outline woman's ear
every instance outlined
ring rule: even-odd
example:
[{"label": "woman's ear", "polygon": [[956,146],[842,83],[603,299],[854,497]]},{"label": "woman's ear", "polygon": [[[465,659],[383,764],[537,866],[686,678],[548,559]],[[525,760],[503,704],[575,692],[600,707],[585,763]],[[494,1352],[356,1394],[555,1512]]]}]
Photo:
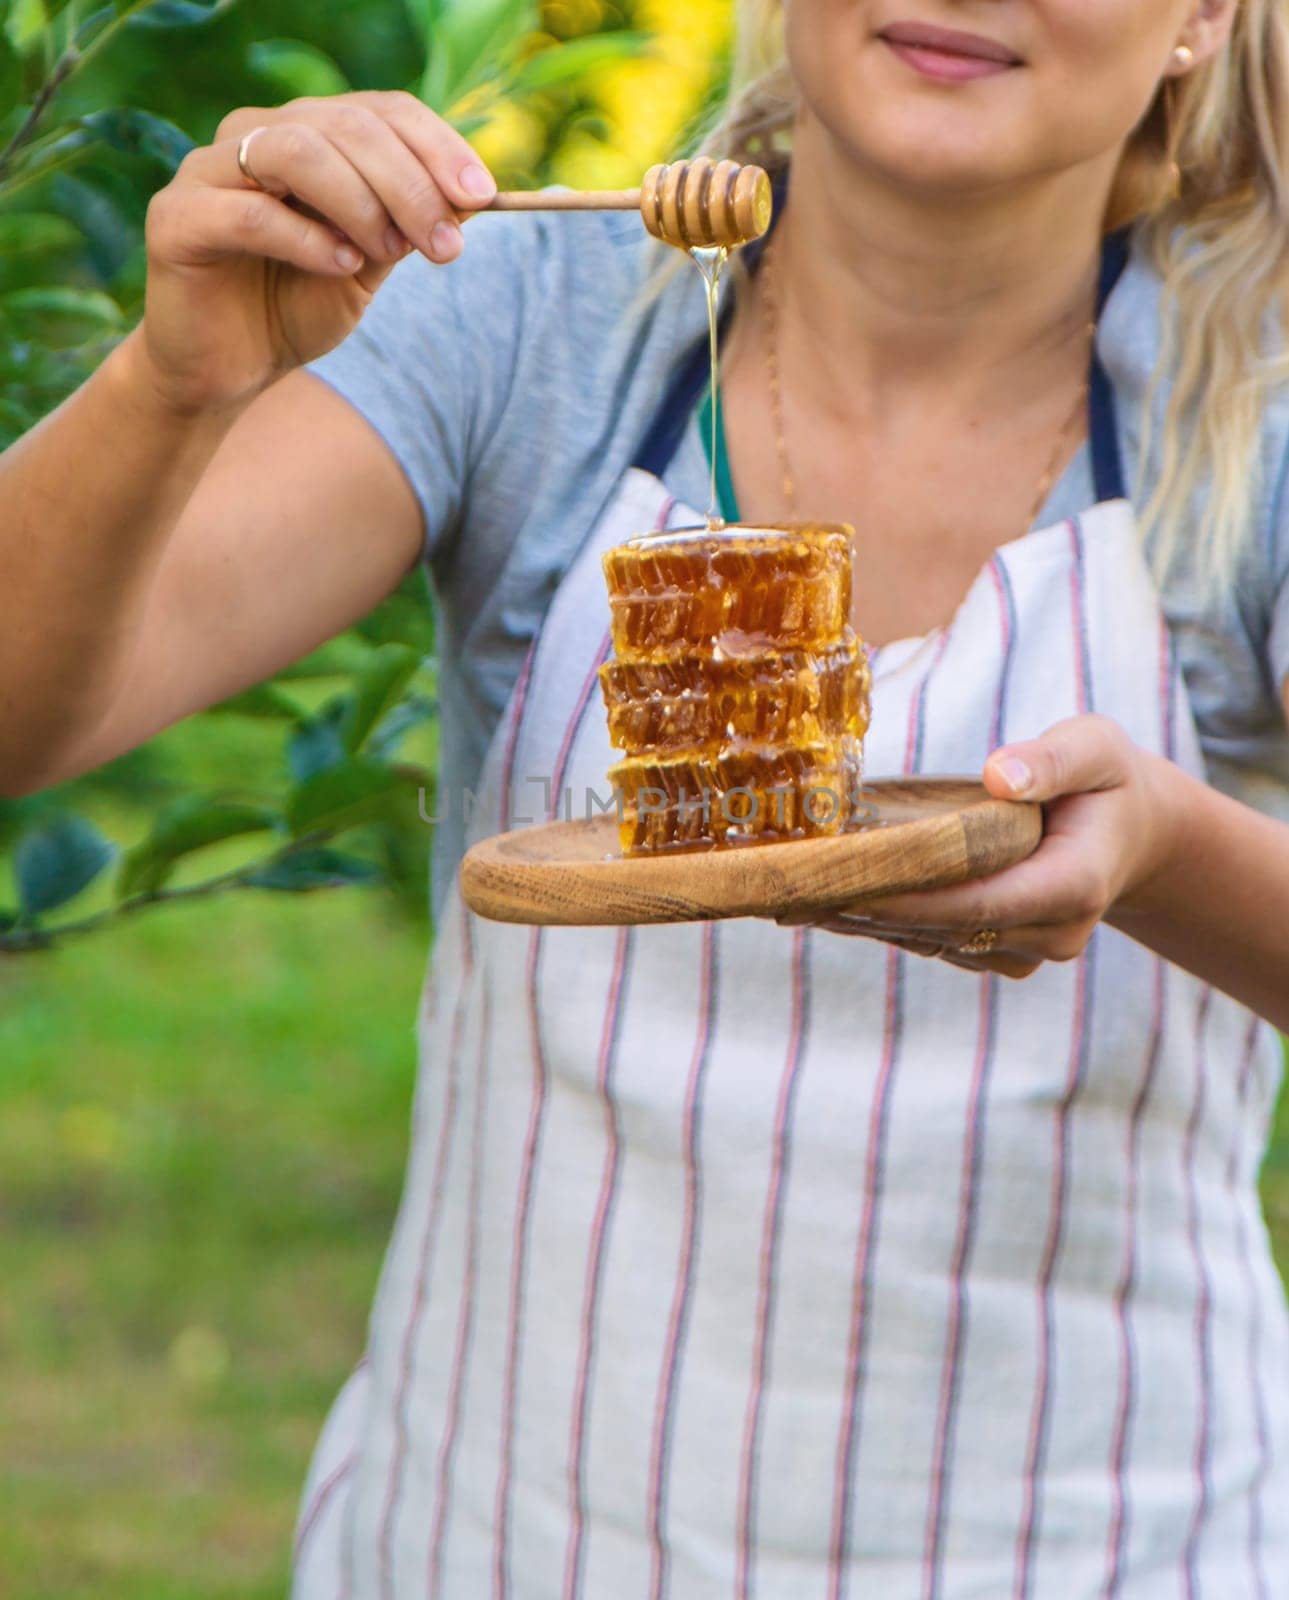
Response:
[{"label": "woman's ear", "polygon": [[1219,54],[1229,41],[1238,11],[1239,0],[1197,0],[1181,34],[1176,43],[1191,51],[1191,61],[1175,61],[1169,71],[1169,76],[1182,76]]}]

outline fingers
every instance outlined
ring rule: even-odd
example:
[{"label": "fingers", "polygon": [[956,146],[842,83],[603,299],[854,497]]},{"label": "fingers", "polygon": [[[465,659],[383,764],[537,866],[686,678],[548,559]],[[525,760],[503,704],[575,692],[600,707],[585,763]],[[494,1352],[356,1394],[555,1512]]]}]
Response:
[{"label": "fingers", "polygon": [[1004,747],[990,755],[984,769],[984,780],[991,793],[998,798],[1049,801],[1066,795],[1106,790],[1127,782],[1130,770],[1132,746],[1124,730],[1110,719],[1086,714],[1058,723],[1040,738]]},{"label": "fingers", "polygon": [[248,160],[257,179],[269,189],[287,194],[355,242],[371,261],[392,263],[406,254],[409,244],[440,264],[456,259],[464,244],[459,218],[485,205],[496,192],[496,184],[466,141],[412,95],[372,93],[293,101],[272,112],[246,107],[224,118],[215,144],[188,157],[189,175],[212,186],[242,188],[246,185],[236,159],[240,139],[254,130]]},{"label": "fingers", "polygon": [[149,249],[159,257],[177,265],[201,265],[234,254],[250,254],[287,263],[307,272],[335,276],[351,275],[363,265],[363,254],[352,245],[340,240],[328,225],[294,210],[281,199],[254,190],[211,189],[200,207],[186,206],[182,191],[171,187],[155,196],[148,210],[147,229]]},{"label": "fingers", "polygon": [[975,967],[983,962],[1014,961],[1035,967],[1047,962],[1065,963],[1076,959],[1086,948],[1097,925],[1096,921],[1085,921],[1057,927],[1023,925],[995,930],[999,935],[997,943],[987,952],[969,952],[965,947],[984,926],[910,930],[897,926],[850,924],[850,931],[864,931],[871,937],[917,949],[919,953],[929,953],[952,957]]},{"label": "fingers", "polygon": [[[369,260],[392,263],[408,253],[409,245],[373,184],[326,132],[304,122],[270,124],[257,132],[247,152],[247,161],[260,183],[277,197],[291,196],[294,209],[304,208],[352,241]],[[209,147],[195,164],[193,176],[215,187],[246,188],[237,163],[237,142],[230,141]],[[390,145],[403,148],[388,128],[383,132]]]},{"label": "fingers", "polygon": [[966,954],[959,948],[951,947],[938,953],[940,960],[961,970],[977,974],[992,973],[1016,981],[1020,981],[1032,976],[1045,965],[1045,959],[1009,950],[997,950],[985,955]]},{"label": "fingers", "polygon": [[817,920],[813,925],[820,931],[844,936],[869,938],[923,959],[937,960],[965,971],[979,974],[991,972],[1018,981],[1029,977],[1041,969],[1047,958],[1010,949],[998,949],[986,955],[967,955],[959,947],[969,936],[961,931],[939,930],[937,935],[878,930],[870,923],[861,923],[847,917],[834,915]]},{"label": "fingers", "polygon": [[[827,931],[877,939],[913,954],[940,959],[970,971],[988,971],[1014,978],[1028,977],[1046,962],[1077,959],[1123,887],[1123,840],[1140,832],[1131,806],[1126,804],[1142,756],[1123,730],[1109,719],[1085,715],[1056,725],[1040,738],[995,751],[984,769],[987,786],[997,798],[1024,798],[1048,803],[1046,834],[1038,850],[1024,862],[991,876],[950,887],[839,904],[823,914],[807,913],[778,919],[783,926],[813,925]],[[983,955],[971,955],[961,948],[984,929],[1001,930],[996,948]]]},{"label": "fingers", "polygon": [[[998,948],[985,955],[969,955],[961,947],[971,935],[960,929],[911,932],[907,930],[889,930],[842,915],[831,915],[815,920],[811,925],[820,931],[850,937],[865,937],[894,947],[923,959],[938,960],[965,971],[978,974],[991,972],[1018,981],[1033,976],[1049,959],[1065,959],[1027,948],[1032,939],[1035,944],[1046,944],[1047,930],[1009,930],[1005,937],[1008,944],[1019,948]],[[1071,947],[1070,960],[1086,946],[1090,928],[1075,951]]]},{"label": "fingers", "polygon": [[962,970],[978,974],[991,973],[1016,981],[1023,981],[1041,970],[1043,962],[1005,953],[983,957],[972,957],[950,954],[942,958],[946,963]]},{"label": "fingers", "polygon": [[[409,93],[372,91],[345,97],[342,102],[330,99],[294,102],[305,118],[318,118],[382,196],[393,222],[431,259],[442,264],[457,258],[465,244],[459,223],[494,198],[497,184],[467,141],[444,121]],[[374,169],[373,123],[385,131],[381,144],[383,173]]]},{"label": "fingers", "polygon": [[254,128],[268,124],[280,115],[280,108],[249,106],[242,106],[231,111],[218,123],[212,143],[239,140]]},{"label": "fingers", "polygon": [[397,92],[358,95],[354,98],[367,105],[388,122],[431,176],[448,203],[460,213],[469,214],[487,204],[496,195],[496,183],[470,144],[448,124],[411,95]]},{"label": "fingers", "polygon": [[854,918],[865,918],[890,925],[937,928],[1004,927],[1030,924],[1050,927],[1102,917],[1113,896],[1108,873],[1100,857],[1076,834],[1050,833],[1033,857],[993,876],[942,889],[904,894],[857,902],[836,908]]}]

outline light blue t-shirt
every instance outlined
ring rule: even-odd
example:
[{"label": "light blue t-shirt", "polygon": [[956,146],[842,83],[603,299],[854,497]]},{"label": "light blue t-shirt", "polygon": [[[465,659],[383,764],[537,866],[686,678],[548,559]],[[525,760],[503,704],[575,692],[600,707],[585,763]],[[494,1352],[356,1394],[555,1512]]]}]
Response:
[{"label": "light blue t-shirt", "polygon": [[[443,815],[434,843],[434,903],[439,906],[463,850],[463,793],[476,782],[484,755],[552,593],[634,457],[677,367],[707,326],[698,273],[684,270],[652,298],[643,294],[657,250],[633,215],[575,213],[479,216],[466,228],[466,252],[446,269],[413,253],[394,269],[353,333],[309,367],[362,413],[398,460],[420,503],[439,628]],[[1262,489],[1240,571],[1226,594],[1206,600],[1184,563],[1173,575],[1163,595],[1212,778],[1226,792],[1289,821],[1289,741],[1277,687],[1289,676],[1289,398],[1277,393],[1264,415]],[[1161,282],[1136,249],[1102,316],[1097,343],[1115,391],[1127,481],[1138,483],[1143,412],[1161,337]],[[691,505],[706,505],[708,469],[696,413],[666,474],[670,491]],[[1096,498],[1086,445],[1054,488],[1035,525],[1048,526],[1085,508]]]}]

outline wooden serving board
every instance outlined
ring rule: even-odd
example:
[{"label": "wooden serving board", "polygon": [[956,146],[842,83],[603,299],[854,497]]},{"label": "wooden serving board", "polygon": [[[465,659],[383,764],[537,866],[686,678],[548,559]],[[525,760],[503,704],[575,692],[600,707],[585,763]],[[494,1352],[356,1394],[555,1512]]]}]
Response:
[{"label": "wooden serving board", "polygon": [[485,840],[468,852],[461,870],[465,902],[482,917],[509,923],[574,926],[673,923],[822,910],[866,897],[945,886],[994,873],[1029,856],[1042,837],[1042,813],[1039,805],[996,800],[974,779],[942,777],[875,781],[863,790],[874,819],[838,837],[639,857],[622,857],[615,815],[522,829]]}]

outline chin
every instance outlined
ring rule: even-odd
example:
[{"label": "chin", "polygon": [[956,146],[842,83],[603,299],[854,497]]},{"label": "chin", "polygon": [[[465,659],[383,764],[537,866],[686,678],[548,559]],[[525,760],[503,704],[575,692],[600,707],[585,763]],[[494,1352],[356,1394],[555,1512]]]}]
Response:
[{"label": "chin", "polygon": [[1040,106],[1036,106],[1033,75],[1025,70],[950,87],[917,79],[906,67],[887,58],[884,46],[859,51],[846,73],[817,74],[815,61],[808,64],[821,92],[809,96],[810,110],[826,140],[856,167],[900,187],[945,195],[988,190],[1032,176],[1040,162],[1040,152],[1052,142]]},{"label": "chin", "polygon": [[841,132],[841,141],[856,165],[895,187],[944,198],[988,191],[1030,177],[1034,169],[1032,141],[1028,160],[1017,160],[1016,151],[1027,147],[1017,135],[961,118],[900,116],[867,120],[864,127]]}]

